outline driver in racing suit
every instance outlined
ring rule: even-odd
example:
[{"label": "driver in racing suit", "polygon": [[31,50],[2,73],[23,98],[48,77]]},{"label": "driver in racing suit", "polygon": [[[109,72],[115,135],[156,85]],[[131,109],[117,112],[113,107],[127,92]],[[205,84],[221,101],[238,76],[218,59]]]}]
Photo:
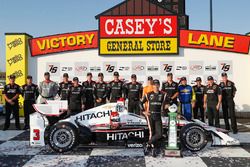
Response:
[{"label": "driver in racing suit", "polygon": [[46,100],[54,100],[57,94],[59,89],[58,85],[54,82],[50,80],[50,74],[49,72],[45,72],[44,75],[45,80],[41,82],[40,82],[38,90],[41,97],[42,97],[40,101],[41,105],[42,104],[46,103]]},{"label": "driver in racing suit", "polygon": [[[158,142],[162,137],[162,123],[161,114],[166,104],[168,104],[170,100],[166,93],[162,92],[159,90],[160,86],[160,84],[159,80],[154,80],[153,83],[153,91],[147,94],[143,97],[141,102],[140,104],[140,108],[143,113],[145,116],[148,124],[149,132],[149,140],[146,149],[146,154],[150,148],[152,152],[152,156],[155,157],[156,155],[155,147]],[[147,111],[144,110],[143,104],[148,101],[149,103],[149,107]]]},{"label": "driver in racing suit", "polygon": [[182,77],[180,81],[181,81],[181,83],[178,88],[179,95],[179,99],[181,104],[181,114],[189,121],[191,121],[192,117],[193,117],[192,110],[194,108],[196,97],[196,95],[192,87],[193,86],[187,85],[187,81],[186,77]]}]

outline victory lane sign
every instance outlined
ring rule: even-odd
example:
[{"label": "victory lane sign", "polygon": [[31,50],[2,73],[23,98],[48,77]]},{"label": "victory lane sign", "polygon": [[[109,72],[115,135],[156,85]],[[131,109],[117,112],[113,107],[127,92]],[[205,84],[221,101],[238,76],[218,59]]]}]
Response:
[{"label": "victory lane sign", "polygon": [[178,20],[177,16],[171,15],[164,16],[104,16],[100,17],[99,24],[99,55],[132,55],[149,54],[153,55],[162,54],[178,54]]}]

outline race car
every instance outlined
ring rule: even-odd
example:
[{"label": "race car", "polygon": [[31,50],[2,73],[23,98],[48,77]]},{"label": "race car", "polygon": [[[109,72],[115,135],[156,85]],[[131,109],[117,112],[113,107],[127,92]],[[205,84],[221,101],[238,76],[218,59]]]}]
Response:
[{"label": "race car", "polygon": [[[128,112],[123,101],[119,101],[116,103],[110,103],[84,111],[78,114],[64,118],[65,116],[64,112],[68,110],[67,101],[47,101],[47,104],[34,104],[34,107],[37,112],[30,115],[30,145],[36,147],[45,146],[47,143],[55,152],[64,152],[72,150],[75,147],[79,145],[88,146],[94,146],[98,145],[102,146],[106,145],[110,146],[143,147],[148,140],[149,133],[146,118],[143,116]],[[207,139],[210,135],[212,138],[212,146],[225,146],[240,145],[239,141],[229,136],[227,131],[223,129],[212,127],[198,120],[187,121],[184,117],[174,116],[174,118],[166,117],[162,117],[163,129],[164,133],[162,141],[168,143],[169,145],[175,143],[177,140],[176,136],[178,134],[180,146],[191,151],[198,151],[203,149],[207,144]],[[176,113],[177,109],[177,105],[173,105],[168,108],[172,113]],[[52,118],[57,118],[58,121],[50,121]]]}]

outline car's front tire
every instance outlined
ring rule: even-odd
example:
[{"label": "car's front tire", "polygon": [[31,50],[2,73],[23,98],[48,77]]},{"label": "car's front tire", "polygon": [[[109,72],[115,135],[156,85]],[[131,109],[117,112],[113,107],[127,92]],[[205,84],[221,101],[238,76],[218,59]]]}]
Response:
[{"label": "car's front tire", "polygon": [[66,152],[71,150],[77,145],[79,140],[79,135],[76,126],[70,123],[66,122],[61,122],[54,125],[50,128],[49,133],[48,143],[49,145],[54,151],[59,152]]},{"label": "car's front tire", "polygon": [[182,146],[183,146],[189,150],[192,151],[199,151],[203,149],[207,144],[207,141],[206,130],[202,127],[201,126],[194,123],[190,123],[181,128],[180,133],[180,139]]}]

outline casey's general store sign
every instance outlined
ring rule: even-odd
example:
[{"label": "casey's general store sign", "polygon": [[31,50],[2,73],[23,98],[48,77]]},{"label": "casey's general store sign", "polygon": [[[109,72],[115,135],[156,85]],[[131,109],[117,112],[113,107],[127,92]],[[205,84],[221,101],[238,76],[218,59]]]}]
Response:
[{"label": "casey's general store sign", "polygon": [[99,22],[99,54],[102,55],[124,55],[153,54],[178,54],[178,33],[177,16],[101,16]]}]

